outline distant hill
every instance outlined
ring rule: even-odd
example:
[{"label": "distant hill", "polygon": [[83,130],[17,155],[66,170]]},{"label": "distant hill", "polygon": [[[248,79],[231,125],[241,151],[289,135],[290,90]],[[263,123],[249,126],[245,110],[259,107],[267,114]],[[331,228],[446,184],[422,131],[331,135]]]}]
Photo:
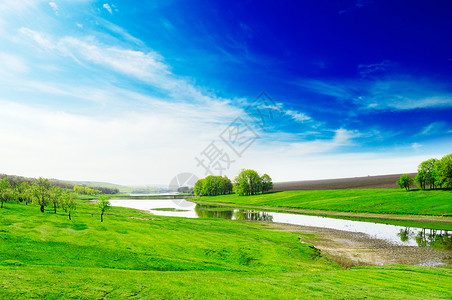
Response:
[{"label": "distant hill", "polygon": [[97,187],[110,188],[112,189],[117,188],[121,194],[149,194],[163,192],[167,192],[167,188],[148,186],[127,186],[110,183],[106,182],[86,181],[69,181],[65,180],[51,179],[53,181],[74,185],[81,186],[87,186],[92,188]]},{"label": "distant hill", "polygon": [[[273,191],[284,191],[307,190],[314,190],[357,189],[368,189],[391,188],[400,188],[396,183],[402,174],[389,174],[391,175],[368,176],[364,177],[344,178],[336,179],[314,180],[301,181],[281,182],[274,183]],[[412,177],[416,176],[416,173],[410,173]]]},{"label": "distant hill", "polygon": [[[126,194],[134,193],[139,194],[147,194],[163,192],[167,192],[167,188],[159,187],[146,186],[134,187],[115,184],[106,182],[88,181],[75,181],[55,179],[49,179],[52,185],[57,186],[62,188],[73,189],[74,186],[85,186],[93,188],[97,188],[118,189],[119,193]],[[0,179],[7,178],[11,182],[32,182],[36,180],[36,178],[32,178],[14,175],[0,174]]]},{"label": "distant hill", "polygon": [[127,186],[104,182],[88,181],[74,181],[64,180],[54,179],[50,179],[50,180],[55,182],[59,182],[72,185],[75,186],[85,186],[93,188],[96,187],[112,188],[112,189],[116,188],[119,189],[120,193],[128,193],[134,188]]}]

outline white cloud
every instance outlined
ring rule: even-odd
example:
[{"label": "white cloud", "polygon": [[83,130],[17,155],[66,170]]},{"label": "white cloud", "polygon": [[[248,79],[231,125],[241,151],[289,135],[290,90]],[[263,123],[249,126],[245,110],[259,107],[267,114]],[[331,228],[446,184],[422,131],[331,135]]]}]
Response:
[{"label": "white cloud", "polygon": [[347,85],[343,83],[338,83],[328,82],[317,80],[304,80],[296,84],[303,87],[316,93],[326,95],[342,100],[350,100],[356,97],[358,90],[357,90],[351,86]]},{"label": "white cloud", "polygon": [[305,114],[303,113],[291,110],[287,110],[286,109],[285,114],[289,116],[294,120],[298,122],[303,123],[303,122],[311,120],[311,118]]},{"label": "white cloud", "polygon": [[54,10],[55,14],[59,15],[58,14],[58,7],[56,3],[54,2],[50,2],[48,3],[50,7]]},{"label": "white cloud", "polygon": [[388,60],[383,61],[379,63],[369,64],[362,64],[358,65],[358,69],[362,77],[365,78],[374,73],[378,72],[383,72],[387,70],[387,69],[395,64]]},{"label": "white cloud", "polygon": [[171,72],[170,68],[164,61],[163,57],[157,53],[152,51],[144,52],[99,44],[92,40],[83,40],[73,37],[64,37],[55,41],[45,34],[26,28],[21,28],[20,32],[34,41],[46,51],[53,51],[59,54],[68,56],[83,65],[83,62],[94,64],[107,68],[142,81],[166,92],[172,98],[179,101],[191,101],[209,103],[213,101],[227,101],[224,99],[218,99],[207,96],[190,83],[183,79],[180,79]]},{"label": "white cloud", "polygon": [[111,6],[107,3],[106,3],[102,5],[104,6],[103,7],[111,14],[113,14]]},{"label": "white cloud", "polygon": [[[306,141],[300,141],[300,135],[296,134],[275,132],[277,133],[264,133],[262,136],[262,142],[257,143],[263,148],[268,147],[277,156],[283,156],[285,153],[288,157],[299,156],[333,152],[344,146],[352,146],[356,144],[355,139],[363,135],[357,131],[341,128],[333,131],[334,135],[330,138],[318,138]],[[314,131],[313,136],[317,135]]]},{"label": "white cloud", "polygon": [[48,35],[47,35],[43,33],[32,30],[28,28],[23,27],[19,29],[19,32],[25,36],[32,39],[32,40],[45,50],[54,50],[55,48],[55,44]]},{"label": "white cloud", "polygon": [[437,133],[446,126],[446,123],[444,122],[434,122],[424,127],[419,134],[422,135],[432,135]]},{"label": "white cloud", "polygon": [[[352,153],[342,154],[325,152],[317,153],[313,152],[309,153],[298,153],[294,151],[286,151],[284,147],[279,149],[274,147],[260,148],[253,147],[250,151],[245,153],[244,160],[239,162],[241,168],[248,168],[255,169],[261,173],[268,173],[275,182],[303,180],[308,180],[338,178],[354,177],[372,175],[376,175],[397,174],[415,172],[417,167],[420,162],[433,157],[441,158],[445,153],[433,151],[420,154],[413,149],[408,155],[406,150],[401,155],[393,151],[389,153]],[[235,176],[240,168],[236,168],[230,172]]]},{"label": "white cloud", "polygon": [[3,73],[6,78],[12,74],[10,73],[24,73],[28,72],[29,69],[27,64],[23,58],[19,56],[0,52],[0,74],[2,74]]},{"label": "white cloud", "polygon": [[[0,148],[0,156],[12,158],[2,164],[2,172],[22,175],[110,181],[129,184],[165,183],[179,172],[188,171],[203,175],[193,158],[215,139],[236,116],[243,114],[241,109],[233,106],[230,101],[205,93],[189,81],[177,76],[159,54],[152,51],[137,51],[118,46],[105,45],[92,38],[56,37],[26,28],[19,31],[50,57],[71,58],[76,62],[100,72],[105,68],[107,74],[122,79],[122,75],[139,80],[148,88],[158,89],[157,97],[151,97],[142,92],[118,88],[115,83],[107,84],[100,79],[94,79],[91,84],[83,83],[73,86],[68,82],[22,79],[14,82],[28,92],[35,91],[38,105],[21,105],[8,98],[0,99],[0,128],[9,128],[0,132],[0,140],[9,146]],[[330,151],[334,152],[342,147],[355,145],[359,132],[338,128],[330,139],[319,139],[301,143],[296,135],[291,142],[283,142],[280,135],[269,135],[265,142],[257,143],[245,153],[245,157],[232,166],[227,175],[233,178],[237,168],[255,165],[258,170],[268,171],[275,180],[293,180],[319,177],[330,178],[341,173],[341,177],[351,174],[356,176],[369,171],[352,163],[358,161],[370,167],[372,159],[367,157],[354,160],[352,156],[326,155]],[[75,98],[91,101],[87,109],[96,108],[91,112],[82,116],[62,104],[53,108],[45,106],[43,99],[50,95],[61,96],[62,102]],[[302,112],[287,109],[286,114],[298,122],[312,121],[310,117]],[[329,89],[330,94],[354,94],[347,88]],[[127,36],[127,32],[116,29],[116,33]],[[72,106],[82,105],[78,102],[71,101]],[[267,142],[273,138],[281,142]],[[65,59],[66,64],[73,62]]]},{"label": "white cloud", "polygon": [[107,29],[114,33],[115,34],[119,35],[123,39],[125,40],[133,43],[140,46],[143,46],[144,44],[142,41],[129,34],[125,29],[110,22],[102,19],[98,22],[102,25]]},{"label": "white cloud", "polygon": [[365,110],[410,110],[419,108],[440,107],[452,107],[452,93],[448,91],[445,84],[433,82],[427,79],[415,79],[407,77],[401,77],[396,79],[376,80],[365,81],[361,80],[355,81],[351,80],[347,81],[328,82],[316,80],[304,80],[296,84],[300,86],[319,94],[330,96],[341,102],[347,101],[352,102],[359,106]]},{"label": "white cloud", "polygon": [[384,81],[377,81],[367,90],[362,98],[363,102],[369,104],[374,104],[373,109],[386,109],[390,108],[400,110],[409,110],[418,108],[439,107],[448,107],[452,106],[452,94],[444,91],[443,90],[440,84],[436,85],[426,80],[415,81],[409,80],[388,80]]},{"label": "white cloud", "polygon": [[2,12],[2,14],[15,14],[23,12],[29,10],[33,9],[42,2],[46,2],[43,0],[24,0],[20,1],[12,0],[2,0],[4,1],[0,1],[0,12]]},{"label": "white cloud", "polygon": [[422,147],[424,145],[422,145],[418,143],[413,143],[411,144],[411,148],[412,148],[416,150]]},{"label": "white cloud", "polygon": [[[0,132],[0,138],[4,144],[9,146],[0,148],[0,156],[12,158],[2,163],[2,172],[14,174],[80,179],[104,180],[132,184],[164,183],[179,172],[185,170],[196,171],[194,157],[214,138],[223,130],[225,124],[208,123],[221,114],[228,107],[212,107],[200,109],[194,105],[171,104],[166,102],[154,103],[153,108],[142,112],[124,111],[117,115],[105,114],[97,114],[90,116],[84,116],[62,111],[52,110],[47,107],[41,108],[0,100],[0,128],[10,128]],[[201,133],[198,128],[203,128]]]}]

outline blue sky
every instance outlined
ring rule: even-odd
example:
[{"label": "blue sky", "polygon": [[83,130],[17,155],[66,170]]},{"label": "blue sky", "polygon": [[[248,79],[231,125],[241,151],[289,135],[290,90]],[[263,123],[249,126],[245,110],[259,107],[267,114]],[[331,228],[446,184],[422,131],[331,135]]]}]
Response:
[{"label": "blue sky", "polygon": [[[199,161],[210,164],[209,171],[234,177],[241,168],[251,168],[268,173],[277,181],[362,176],[415,171],[420,161],[452,152],[452,4],[448,1],[297,1],[159,1],[16,1],[2,0],[0,4],[0,149],[2,173],[67,179],[108,181],[125,184],[165,184],[180,172],[190,172],[202,178],[207,174]],[[221,134],[238,127],[230,126],[239,117],[247,125],[248,133],[239,151]],[[263,128],[246,113],[250,107],[270,115]],[[263,91],[272,99],[257,98]],[[214,150],[218,150],[215,160],[211,160]]]}]

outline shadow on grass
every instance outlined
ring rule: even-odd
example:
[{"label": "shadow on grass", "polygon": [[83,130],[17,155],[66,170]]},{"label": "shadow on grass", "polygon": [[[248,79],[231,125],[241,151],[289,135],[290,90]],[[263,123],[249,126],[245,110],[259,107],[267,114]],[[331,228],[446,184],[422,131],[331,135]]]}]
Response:
[{"label": "shadow on grass", "polygon": [[442,188],[430,189],[426,189],[415,188],[407,190],[407,192],[415,192],[422,191],[426,192],[443,191],[452,191],[452,189],[450,188]]}]

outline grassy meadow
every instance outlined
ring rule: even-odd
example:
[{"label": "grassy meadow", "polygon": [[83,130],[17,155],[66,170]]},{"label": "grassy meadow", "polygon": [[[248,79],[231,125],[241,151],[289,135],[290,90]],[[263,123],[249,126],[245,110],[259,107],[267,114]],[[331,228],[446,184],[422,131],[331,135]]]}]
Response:
[{"label": "grassy meadow", "polygon": [[303,191],[290,191],[261,194],[250,196],[239,196],[235,194],[212,197],[201,197],[192,199],[199,202],[212,202],[228,204],[255,206],[265,206],[271,208],[290,208],[310,210],[318,210],[344,212],[412,215],[452,216],[452,191],[438,190],[417,190],[407,191],[399,189],[348,189],[346,190],[325,190]]},{"label": "grassy meadow", "polygon": [[60,210],[56,215],[48,209],[43,215],[37,206],[6,202],[5,208],[0,210],[0,293],[1,299],[28,299],[32,298],[59,299],[188,298],[269,298],[280,299],[335,298],[339,299],[350,298],[420,299],[424,298],[448,299],[452,298],[452,270],[447,268],[437,268],[401,266],[341,268],[310,245],[299,242],[299,234],[267,230],[265,224],[214,219],[190,219],[154,216],[137,210],[112,207],[101,224],[96,205],[79,202],[77,210],[72,216],[72,221]]}]

